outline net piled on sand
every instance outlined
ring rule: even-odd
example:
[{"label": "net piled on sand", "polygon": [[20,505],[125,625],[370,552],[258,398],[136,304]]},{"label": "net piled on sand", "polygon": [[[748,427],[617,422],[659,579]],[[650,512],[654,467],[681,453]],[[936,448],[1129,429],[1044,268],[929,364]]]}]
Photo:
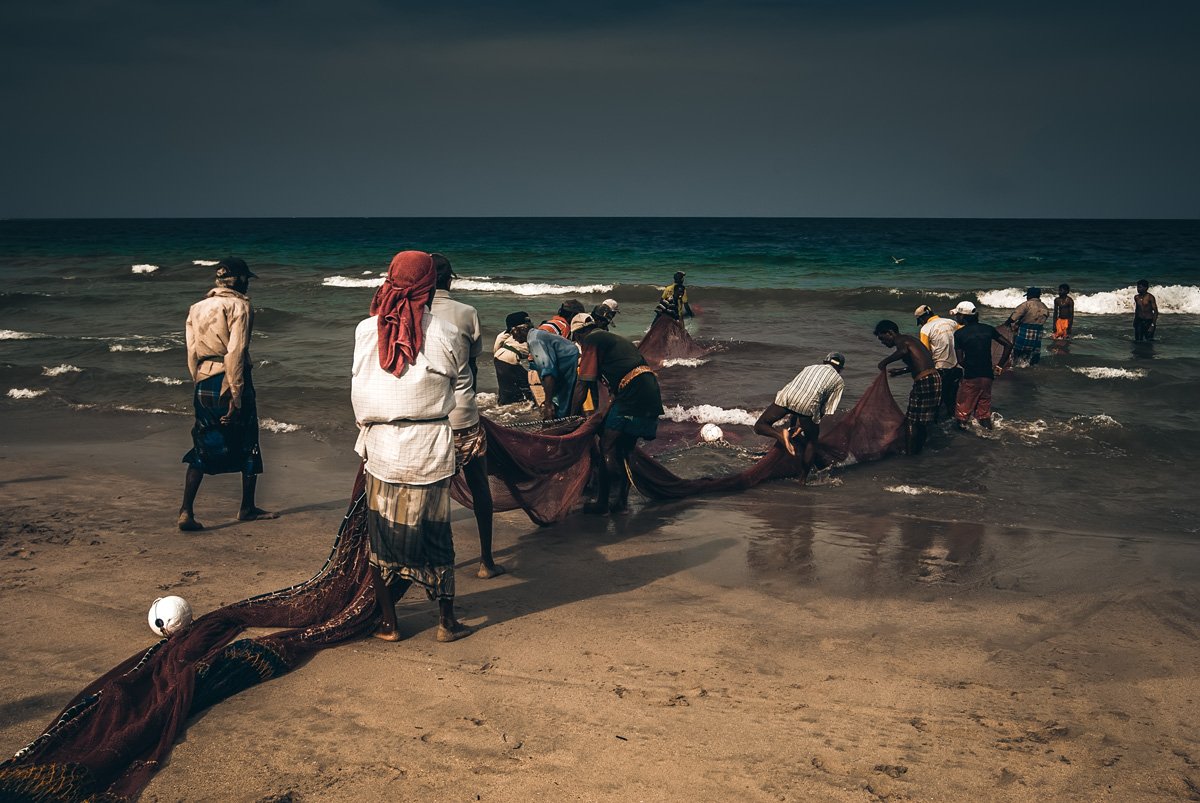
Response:
[{"label": "net piled on sand", "polygon": [[[82,690],[42,735],[0,766],[0,800],[73,802],[132,799],[146,786],[186,727],[188,719],[208,707],[251,686],[289,672],[319,649],[369,633],[379,618],[369,572],[363,474],[360,470],[351,495],[352,501],[324,567],[308,582],[231,604],[199,617],[190,627],[129,658]],[[233,640],[247,627],[292,628],[260,638]]]}]

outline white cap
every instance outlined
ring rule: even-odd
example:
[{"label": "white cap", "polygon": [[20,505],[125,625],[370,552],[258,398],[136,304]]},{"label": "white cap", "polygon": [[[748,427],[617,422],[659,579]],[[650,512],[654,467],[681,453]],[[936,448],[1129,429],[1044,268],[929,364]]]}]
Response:
[{"label": "white cap", "polygon": [[595,321],[592,315],[585,313],[578,313],[571,319],[570,330],[573,333],[586,327],[595,325]]},{"label": "white cap", "polygon": [[610,298],[606,299],[602,302],[602,305],[610,308],[615,315],[619,310],[619,303],[614,299]]},{"label": "white cap", "polygon": [[969,301],[960,301],[957,306],[950,310],[950,314],[966,314],[968,315],[977,313],[975,304]]},{"label": "white cap", "polygon": [[920,318],[922,316],[928,314],[933,314],[933,309],[928,305],[921,305],[914,310],[914,317]]}]

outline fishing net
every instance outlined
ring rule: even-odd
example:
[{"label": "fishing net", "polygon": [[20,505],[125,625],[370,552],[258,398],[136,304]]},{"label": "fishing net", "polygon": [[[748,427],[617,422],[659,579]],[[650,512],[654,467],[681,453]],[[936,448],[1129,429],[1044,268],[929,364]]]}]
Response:
[{"label": "fishing net", "polygon": [[664,361],[674,359],[688,359],[697,358],[709,352],[709,348],[695,342],[681,322],[667,315],[661,315],[656,318],[651,327],[637,346],[651,367],[660,367]]},{"label": "fishing net", "polygon": [[[40,737],[0,766],[0,800],[74,802],[131,799],[145,787],[184,730],[189,717],[242,690],[290,671],[319,649],[367,634],[379,619],[368,569],[364,477],[360,468],[350,504],[324,568],[305,583],[226,606],[198,618],[189,628],[126,660],[80,692]],[[603,424],[603,411],[589,418],[507,428],[482,418],[488,439],[489,478],[496,510],[522,509],[539,525],[563,520],[579,502],[590,475],[600,461],[596,436]],[[818,464],[829,465],[878,459],[897,448],[902,439],[904,417],[888,390],[886,375],[882,372],[853,409],[823,427],[818,446]],[[634,486],[647,497],[667,499],[748,489],[765,481],[798,473],[797,461],[776,445],[748,469],[725,476],[694,479],[681,478],[639,448],[627,464]],[[470,507],[472,497],[460,474],[451,486],[455,499]],[[234,640],[247,627],[289,629],[259,638]],[[677,333],[654,340],[669,354],[683,342]],[[683,327],[664,316],[654,327]]]}]

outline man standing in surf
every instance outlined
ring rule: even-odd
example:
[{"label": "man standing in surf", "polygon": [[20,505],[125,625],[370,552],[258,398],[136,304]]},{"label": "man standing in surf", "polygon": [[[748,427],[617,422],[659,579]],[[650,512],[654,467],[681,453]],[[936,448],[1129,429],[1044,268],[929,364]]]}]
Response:
[{"label": "man standing in surf", "polygon": [[1013,353],[1014,367],[1034,366],[1039,362],[1041,354],[1041,343],[1044,324],[1051,314],[1049,308],[1040,300],[1041,292],[1039,287],[1028,287],[1026,294],[1026,300],[1015,309],[1004,324],[1015,332]]},{"label": "man standing in surf", "polygon": [[1155,297],[1149,291],[1149,282],[1144,279],[1137,281],[1137,293],[1134,298],[1135,305],[1134,326],[1134,342],[1153,341],[1155,335],[1158,315],[1159,313]]},{"label": "man standing in surf", "polygon": [[656,316],[665,314],[676,320],[680,320],[685,317],[695,317],[689,303],[685,283],[685,272],[679,271],[673,275],[673,284],[663,288],[660,301],[656,308]]},{"label": "man standing in surf", "polygon": [[278,518],[278,514],[258,508],[255,503],[257,477],[263,470],[259,441],[259,427],[249,351],[253,322],[253,311],[247,294],[250,280],[256,277],[241,258],[229,257],[217,263],[215,285],[202,300],[191,306],[185,326],[188,368],[195,385],[194,397],[195,422],[192,431],[193,447],[181,460],[188,464],[183,499],[177,523],[181,531],[197,531],[204,528],[194,517],[194,501],[205,474],[240,473],[242,477],[242,499],[237,518],[242,521]]},{"label": "man standing in surf", "polygon": [[890,369],[889,375],[896,376],[910,372],[913,377],[913,385],[909,396],[906,414],[906,452],[911,455],[919,454],[922,450],[927,436],[927,426],[935,421],[938,409],[941,403],[941,377],[937,370],[931,353],[917,338],[900,333],[897,324],[889,320],[880,320],[874,330],[874,334],[883,345],[896,350],[878,364],[878,368],[883,372],[891,362],[903,361],[906,367]]}]

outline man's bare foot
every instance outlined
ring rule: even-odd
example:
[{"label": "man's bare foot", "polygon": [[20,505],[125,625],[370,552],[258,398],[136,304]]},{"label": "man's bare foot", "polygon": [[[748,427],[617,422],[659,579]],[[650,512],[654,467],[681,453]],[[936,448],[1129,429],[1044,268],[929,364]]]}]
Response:
[{"label": "man's bare foot", "polygon": [[507,573],[503,566],[494,563],[488,564],[481,563],[476,574],[477,578],[482,579],[491,579],[495,577]]},{"label": "man's bare foot", "polygon": [[203,525],[197,521],[191,513],[181,511],[177,521],[178,529],[187,532],[204,530]]},{"label": "man's bare foot", "polygon": [[241,521],[250,521],[275,519],[279,518],[279,513],[267,511],[260,508],[255,507],[248,510],[240,510],[237,518]]},{"label": "man's bare foot", "polygon": [[372,634],[373,637],[387,642],[397,642],[403,639],[396,630],[384,625],[380,625]]},{"label": "man's bare foot", "polygon": [[606,515],[608,512],[608,505],[597,502],[589,502],[584,505],[583,510],[584,513],[594,515]]},{"label": "man's bare foot", "polygon": [[449,627],[443,624],[439,624],[436,636],[438,642],[446,643],[455,641],[470,635],[473,631],[471,628],[455,620]]}]

